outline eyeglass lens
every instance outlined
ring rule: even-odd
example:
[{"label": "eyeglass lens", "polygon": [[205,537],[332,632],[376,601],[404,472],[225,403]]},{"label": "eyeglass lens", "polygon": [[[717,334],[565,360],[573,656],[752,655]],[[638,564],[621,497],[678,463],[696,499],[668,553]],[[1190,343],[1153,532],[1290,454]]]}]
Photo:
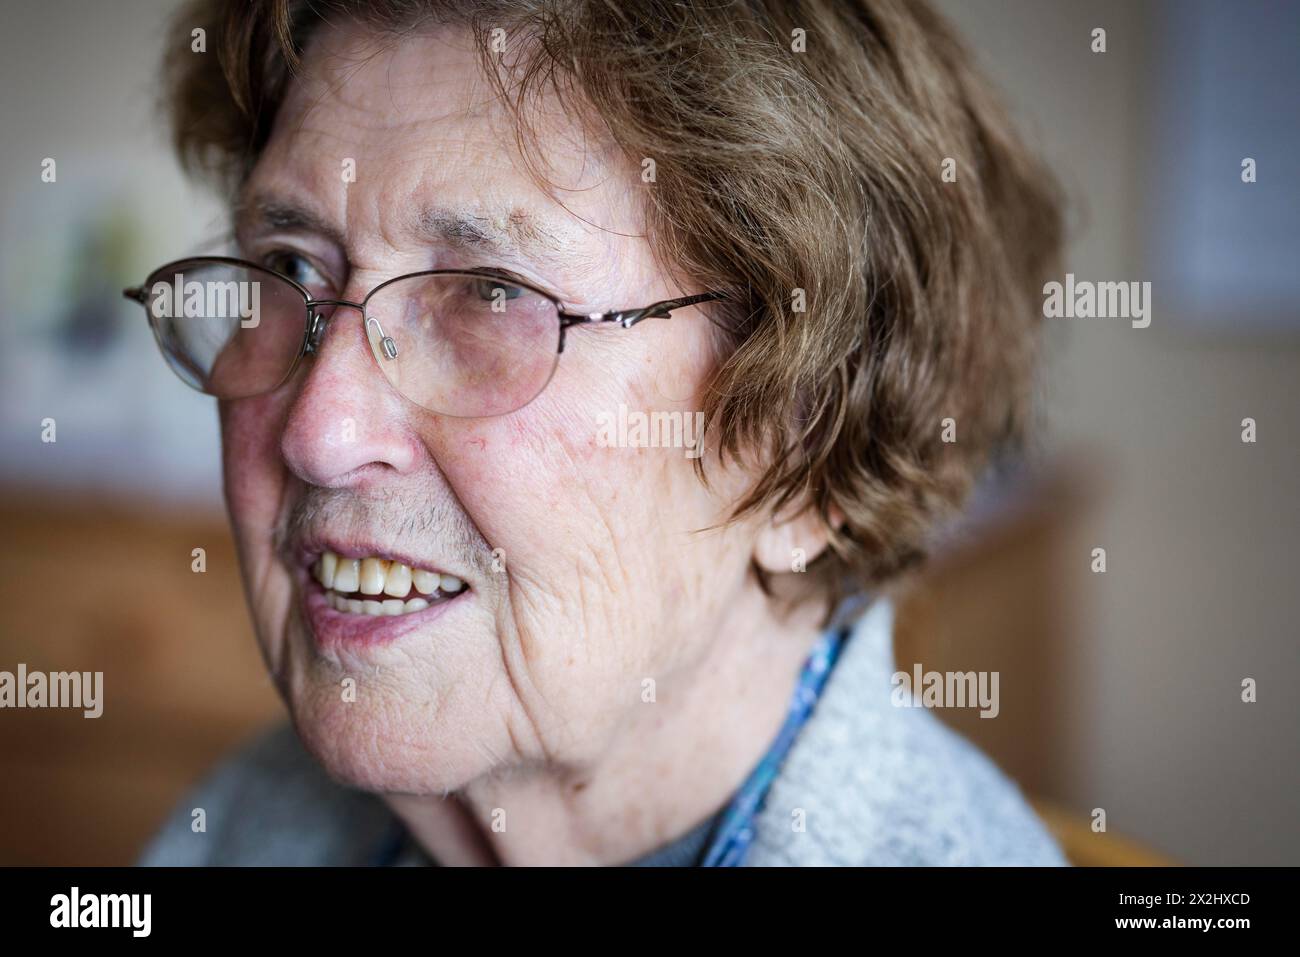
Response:
[{"label": "eyeglass lens", "polygon": [[[554,301],[529,288],[484,275],[446,273],[408,276],[383,284],[365,301],[364,330],[376,362],[389,383],[411,402],[442,415],[471,417],[507,414],[527,404],[545,388],[558,362],[560,326]],[[220,398],[243,398],[272,391],[285,381],[301,354],[306,333],[307,301],[301,290],[274,273],[249,265],[193,260],[171,265],[151,276],[145,286],[145,305],[159,345],[173,370],[192,387]],[[347,334],[346,307],[319,306],[316,312],[332,327],[325,337]]]}]

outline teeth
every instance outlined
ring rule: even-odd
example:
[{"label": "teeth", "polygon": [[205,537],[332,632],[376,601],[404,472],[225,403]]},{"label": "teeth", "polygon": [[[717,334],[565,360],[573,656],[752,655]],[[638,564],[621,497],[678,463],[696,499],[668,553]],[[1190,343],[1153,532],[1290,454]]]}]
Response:
[{"label": "teeth", "polygon": [[409,566],[393,561],[389,566],[383,589],[384,594],[391,596],[396,599],[404,599],[411,588],[412,580],[411,570]]},{"label": "teeth", "polygon": [[329,589],[333,587],[339,560],[337,555],[330,551],[326,551],[321,556],[318,563],[316,575],[318,580],[325,588]]},{"label": "teeth", "polygon": [[440,579],[439,574],[421,569],[413,569],[411,573],[412,582],[416,590],[423,595],[429,595],[438,590]]},{"label": "teeth", "polygon": [[[466,587],[464,582],[456,577],[409,566],[400,562],[371,557],[360,559],[345,559],[330,551],[324,551],[311,569],[313,577],[326,589],[326,598],[331,607],[344,613],[374,616],[393,616],[415,612],[429,607],[431,601],[424,597],[407,597],[413,588],[420,596],[455,595]],[[353,592],[368,596],[388,596],[380,601],[346,597]]]},{"label": "teeth", "polygon": [[383,592],[388,563],[376,558],[366,558],[360,562],[360,575],[359,590],[362,594],[371,595],[378,595]]},{"label": "teeth", "polygon": [[338,560],[334,581],[330,587],[339,592],[346,593],[358,591],[360,562],[354,559],[343,559]]}]

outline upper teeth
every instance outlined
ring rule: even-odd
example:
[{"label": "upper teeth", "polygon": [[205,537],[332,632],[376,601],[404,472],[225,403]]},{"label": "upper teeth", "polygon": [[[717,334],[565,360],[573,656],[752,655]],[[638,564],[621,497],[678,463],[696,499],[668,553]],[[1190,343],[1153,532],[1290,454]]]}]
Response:
[{"label": "upper teeth", "polygon": [[[342,558],[332,551],[325,551],[314,565],[312,571],[317,581],[326,588],[342,594],[358,592],[365,595],[387,595],[397,599],[406,599],[412,588],[421,595],[429,596],[440,591],[444,594],[455,594],[464,588],[464,583],[456,577],[374,557],[359,559]],[[428,603],[420,602],[420,608]]]}]

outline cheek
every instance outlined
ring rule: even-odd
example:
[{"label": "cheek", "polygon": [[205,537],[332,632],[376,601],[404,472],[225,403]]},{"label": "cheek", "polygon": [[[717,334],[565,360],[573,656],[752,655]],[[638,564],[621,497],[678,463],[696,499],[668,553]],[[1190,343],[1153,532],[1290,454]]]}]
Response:
[{"label": "cheek", "polygon": [[534,574],[538,564],[535,559],[544,556],[567,525],[571,507],[573,469],[569,451],[573,439],[556,423],[545,425],[538,415],[540,400],[524,411],[507,417],[471,422],[442,419],[426,437],[435,461],[459,503],[491,549],[502,551],[495,557],[513,565],[519,573]]},{"label": "cheek", "polygon": [[[700,483],[685,449],[608,447],[602,443],[602,417],[617,416],[620,404],[632,411],[675,411],[691,415],[699,380],[678,364],[659,363],[646,356],[592,349],[592,359],[566,354],[570,367],[562,366],[549,388],[530,405],[514,415],[442,431],[436,442],[436,460],[460,501],[491,547],[502,549],[515,586],[534,584],[552,595],[579,594],[573,579],[582,569],[639,581],[638,592],[654,591],[643,586],[650,579],[671,587],[671,569],[680,569],[691,531],[718,521],[717,504]],[[673,402],[672,392],[687,399]]]},{"label": "cheek", "polygon": [[220,408],[222,436],[224,488],[231,517],[242,540],[254,529],[260,528],[269,532],[279,505],[286,474],[279,451],[279,441],[285,413],[285,403],[274,396],[263,396],[250,399],[222,402]]}]

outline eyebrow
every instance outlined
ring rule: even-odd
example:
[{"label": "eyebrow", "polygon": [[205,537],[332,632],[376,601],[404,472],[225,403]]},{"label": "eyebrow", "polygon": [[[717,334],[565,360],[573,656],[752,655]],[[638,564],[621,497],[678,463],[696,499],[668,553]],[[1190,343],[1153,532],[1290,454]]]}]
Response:
[{"label": "eyebrow", "polygon": [[[403,216],[403,225],[409,234],[418,241],[463,250],[472,250],[491,256],[532,258],[553,264],[571,265],[581,254],[572,239],[564,236],[523,207],[475,205],[467,207],[437,206],[420,207]],[[324,236],[341,248],[346,248],[346,237],[335,225],[306,207],[266,197],[254,196],[238,203],[234,211],[238,231],[253,227],[290,232],[313,233]]]}]

